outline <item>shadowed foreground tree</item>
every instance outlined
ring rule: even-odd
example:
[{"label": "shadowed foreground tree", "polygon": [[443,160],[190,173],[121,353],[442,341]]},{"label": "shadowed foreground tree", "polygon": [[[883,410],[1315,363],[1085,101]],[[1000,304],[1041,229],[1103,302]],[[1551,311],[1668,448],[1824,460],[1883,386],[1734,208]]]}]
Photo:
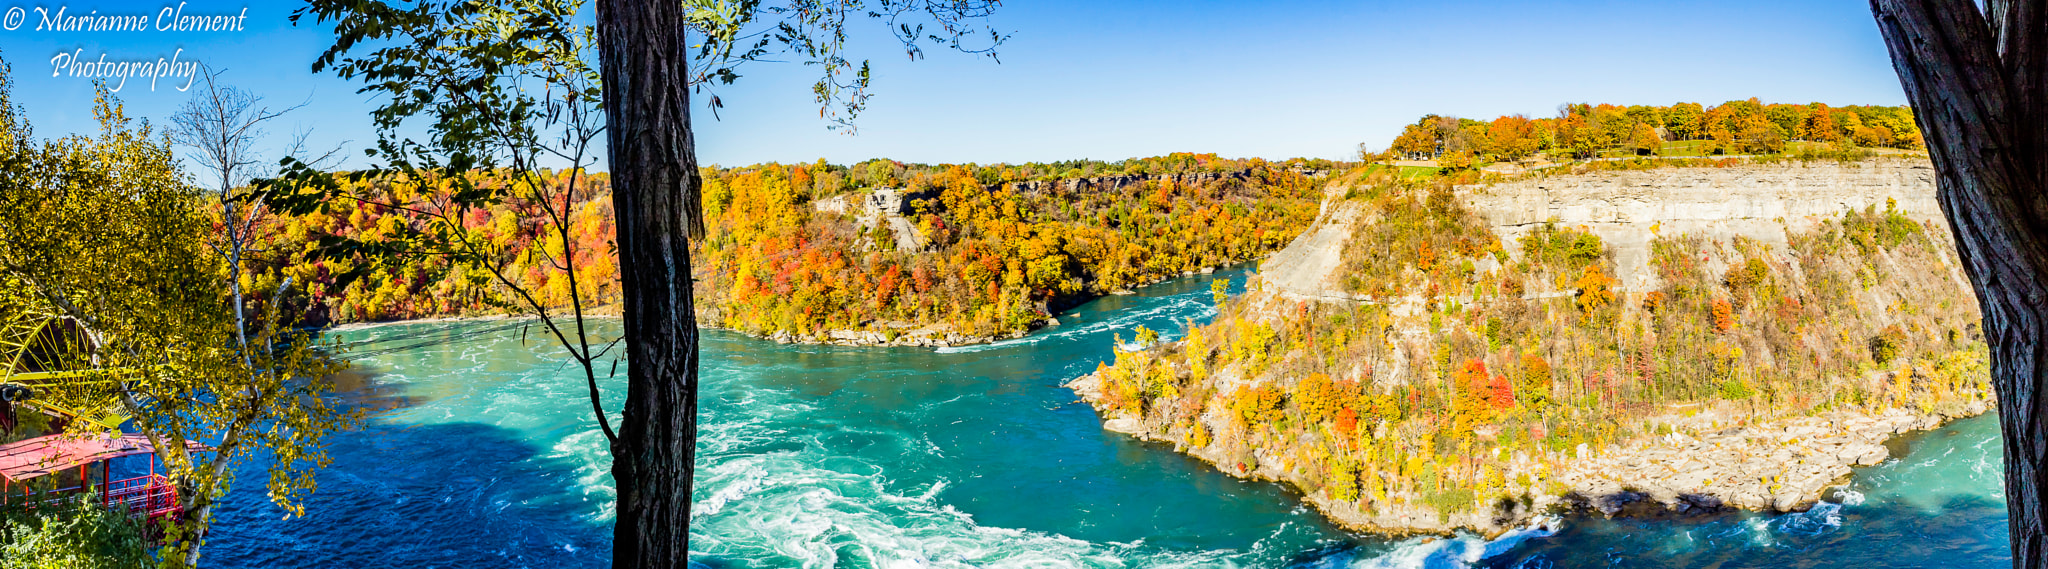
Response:
[{"label": "shadowed foreground tree", "polygon": [[[367,84],[362,90],[390,97],[376,113],[381,139],[369,156],[386,164],[345,176],[351,183],[388,179],[445,181],[450,190],[432,196],[431,208],[407,208],[425,220],[398,242],[362,243],[337,236],[326,241],[336,251],[379,255],[442,254],[483,262],[502,255],[466,245],[465,210],[520,197],[475,172],[541,172],[553,133],[578,151],[554,155],[573,170],[585,167],[581,150],[602,130],[608,153],[620,274],[627,382],[625,400],[614,430],[596,386],[594,360],[606,354],[584,339],[582,299],[572,292],[573,332],[553,324],[546,305],[528,298],[510,306],[539,317],[584,369],[594,416],[609,443],[618,495],[614,567],[686,567],[697,403],[698,340],[690,277],[689,240],[703,234],[689,107],[691,91],[736,80],[741,64],[791,54],[823,71],[813,90],[823,116],[844,127],[864,108],[870,76],[867,64],[846,60],[847,22],[871,19],[886,22],[914,60],[922,42],[987,55],[1004,38],[991,32],[985,48],[963,44],[998,3],[994,0],[697,0],[657,2],[598,1],[594,27],[573,23],[584,2],[573,0],[387,1],[313,0],[293,16],[335,25],[336,42],[315,65]],[[270,199],[282,209],[306,213],[337,199],[371,200],[348,192],[336,176],[287,160]],[[399,125],[422,115],[432,121],[431,137],[416,143]],[[584,129],[579,111],[593,99],[602,101],[603,128]],[[599,62],[594,81],[583,81],[592,34]],[[565,83],[574,87],[536,95],[527,87]],[[517,285],[502,277],[498,283],[516,293]],[[699,33],[693,47],[685,32]]]},{"label": "shadowed foreground tree", "polygon": [[623,326],[628,365],[628,387],[619,437],[612,441],[613,473],[617,493],[613,567],[687,567],[689,522],[697,422],[698,346],[688,240],[703,236],[698,173],[690,130],[683,8],[673,2],[598,0],[599,47],[618,253],[620,258]]},{"label": "shadowed foreground tree", "polygon": [[[844,56],[847,17],[864,14],[889,21],[913,59],[923,38],[964,51],[960,40],[975,29],[962,23],[989,14],[996,0],[879,0],[870,7],[860,0],[793,0],[784,5],[764,5],[759,0],[666,2],[598,0],[598,39],[621,273],[628,384],[619,437],[613,442],[614,478],[618,488],[613,567],[687,567],[698,386],[698,336],[692,291],[688,240],[703,236],[699,178],[690,121],[690,90],[713,78],[728,84],[738,77],[736,67],[777,51],[793,52],[825,70],[813,89],[824,115],[848,126],[864,105],[870,73],[865,61],[856,70]],[[693,77],[686,29],[701,30],[698,73]],[[944,34],[930,34],[899,19],[922,14],[934,19]],[[766,27],[755,24],[762,15],[777,20]],[[989,50],[1003,39],[991,32]]]},{"label": "shadowed foreground tree", "polygon": [[2015,567],[2040,567],[2048,563],[2048,509],[2043,494],[2048,477],[2048,392],[2042,391],[2048,375],[2048,190],[2048,106],[2048,1],[2021,0],[1945,0],[1871,0],[1872,10],[1908,97],[1917,112],[1938,176],[1939,200],[1955,234],[1957,248],[1979,298],[2003,430],[2011,547]]}]

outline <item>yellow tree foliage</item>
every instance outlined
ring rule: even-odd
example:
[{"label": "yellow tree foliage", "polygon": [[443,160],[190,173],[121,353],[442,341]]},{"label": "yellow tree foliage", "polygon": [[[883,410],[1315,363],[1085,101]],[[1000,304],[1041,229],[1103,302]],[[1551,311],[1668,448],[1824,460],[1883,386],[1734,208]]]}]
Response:
[{"label": "yellow tree foliage", "polygon": [[1615,298],[1614,287],[1618,282],[1606,274],[1599,264],[1592,264],[1585,267],[1580,278],[1575,283],[1577,290],[1576,302],[1581,311],[1589,314],[1600,310],[1612,304]]},{"label": "yellow tree foliage", "polygon": [[1283,391],[1270,385],[1261,385],[1256,387],[1241,386],[1232,394],[1229,406],[1242,426],[1255,428],[1275,424],[1284,418],[1285,395]]},{"label": "yellow tree foliage", "polygon": [[[8,85],[0,81],[0,157],[14,173],[0,181],[0,314],[63,318],[78,336],[53,355],[44,353],[40,369],[4,369],[0,382],[29,384],[31,401],[77,410],[113,409],[153,442],[172,477],[180,481],[182,518],[166,530],[161,557],[168,566],[191,562],[212,517],[212,506],[226,493],[236,466],[253,461],[266,471],[265,491],[288,516],[304,514],[305,500],[315,487],[314,473],[327,463],[326,435],[360,421],[360,413],[331,406],[329,377],[342,367],[324,347],[292,328],[295,323],[272,294],[248,300],[255,324],[238,333],[223,256],[209,245],[212,221],[197,189],[186,183],[166,138],[125,118],[120,104],[102,91],[94,110],[102,128],[97,136],[38,141],[31,138],[28,123],[8,100]],[[206,441],[216,449],[200,455],[186,450],[185,440]],[[22,380],[22,372],[71,372],[64,376]],[[73,429],[114,429],[78,420]],[[278,275],[261,271],[265,283]]]},{"label": "yellow tree foliage", "polygon": [[1344,405],[1345,399],[1329,376],[1319,373],[1308,375],[1296,383],[1293,394],[1293,401],[1300,410],[1308,424],[1321,425],[1330,423]]}]

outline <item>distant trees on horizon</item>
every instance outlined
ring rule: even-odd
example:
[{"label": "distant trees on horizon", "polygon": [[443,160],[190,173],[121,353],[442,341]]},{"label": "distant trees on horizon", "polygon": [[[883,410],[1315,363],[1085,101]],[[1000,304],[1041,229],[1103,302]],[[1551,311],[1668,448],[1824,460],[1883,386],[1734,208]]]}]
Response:
[{"label": "distant trees on horizon", "polygon": [[1699,141],[1687,154],[1771,154],[1785,151],[1788,142],[1799,141],[1861,147],[1915,150],[1924,148],[1921,133],[1909,106],[1855,106],[1833,107],[1823,103],[1795,104],[1766,104],[1755,98],[1709,106],[1685,101],[1668,106],[1564,104],[1555,118],[1532,118],[1517,113],[1485,121],[1432,114],[1406,126],[1387,151],[1396,159],[1437,159],[1446,168],[1456,169],[1482,162],[1518,161],[1541,153],[1572,159],[1592,158],[1604,151],[1618,150],[1638,155],[1662,155],[1668,142]]}]

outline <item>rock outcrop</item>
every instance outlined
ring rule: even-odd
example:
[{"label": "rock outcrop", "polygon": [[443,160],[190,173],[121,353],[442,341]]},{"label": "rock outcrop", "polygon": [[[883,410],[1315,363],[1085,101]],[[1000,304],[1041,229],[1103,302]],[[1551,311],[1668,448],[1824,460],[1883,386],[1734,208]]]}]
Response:
[{"label": "rock outcrop", "polygon": [[[1457,200],[1507,247],[1462,256],[1463,272],[1421,271],[1414,263],[1377,276],[1397,283],[1404,296],[1370,297],[1346,289],[1346,242],[1386,212],[1347,196],[1345,187],[1330,187],[1320,218],[1288,246],[1262,262],[1251,290],[1204,333],[1206,343],[1119,354],[1118,364],[1073,380],[1068,386],[1102,413],[1106,429],[1168,444],[1236,476],[1291,483],[1302,489],[1304,499],[1344,526],[1403,534],[1461,529],[1500,532],[1548,512],[1614,515],[1688,515],[1739,508],[1759,511],[1799,511],[1811,506],[1855,468],[1890,458],[1885,444],[1895,436],[1983,412],[1990,406],[1979,345],[1973,344],[1974,299],[1954,257],[1926,159],[1810,162],[1536,175],[1488,185],[1456,188]],[[1515,244],[1546,224],[1598,235],[1602,252],[1579,274],[1530,260]],[[1553,433],[1589,416],[1608,422],[1597,442],[1557,447]],[[1329,403],[1327,397],[1304,391],[1305,375],[1348,386],[1361,400]],[[1786,393],[1784,385],[1761,405],[1755,393],[1784,373],[1829,393]],[[1576,300],[1604,269],[1617,281],[1598,305]],[[1488,418],[1455,420],[1471,405],[1515,416],[1511,434]],[[1674,382],[1693,396],[1658,399],[1621,391]],[[1523,376],[1522,358],[1539,358],[1542,379],[1513,385],[1498,370]],[[1466,353],[1477,379],[1453,380],[1451,353]],[[1549,411],[1523,411],[1516,394],[1555,396]],[[1668,353],[1714,353],[1717,362],[1660,362]],[[1672,351],[1664,339],[1715,345],[1712,350]],[[1581,415],[1570,407],[1591,404],[1628,409]],[[1441,407],[1409,409],[1416,396],[1433,397]],[[1551,394],[1549,362],[1558,357],[1558,383]],[[1305,336],[1292,342],[1259,339],[1289,332]],[[1324,397],[1320,412],[1294,399]],[[1486,489],[1457,489],[1441,475]],[[1686,282],[1661,282],[1661,275],[1684,274]],[[1556,346],[1560,337],[1587,344]]]}]

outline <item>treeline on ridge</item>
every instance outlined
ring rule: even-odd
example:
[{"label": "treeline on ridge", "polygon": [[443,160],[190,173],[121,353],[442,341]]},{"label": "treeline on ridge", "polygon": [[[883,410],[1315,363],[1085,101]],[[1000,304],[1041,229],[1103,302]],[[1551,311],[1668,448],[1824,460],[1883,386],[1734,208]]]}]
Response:
[{"label": "treeline on ridge", "polygon": [[1706,156],[1726,154],[1773,154],[1787,151],[1794,143],[1809,143],[1836,148],[1851,147],[1915,150],[1924,149],[1922,136],[1909,106],[1832,106],[1822,103],[1799,104],[1765,103],[1755,98],[1708,107],[1695,103],[1679,103],[1668,106],[1567,104],[1555,118],[1532,118],[1522,115],[1508,115],[1485,121],[1431,114],[1406,127],[1389,146],[1389,158],[1436,160],[1449,171],[1485,163],[1518,161],[1542,154],[1557,159],[1659,155]]}]

